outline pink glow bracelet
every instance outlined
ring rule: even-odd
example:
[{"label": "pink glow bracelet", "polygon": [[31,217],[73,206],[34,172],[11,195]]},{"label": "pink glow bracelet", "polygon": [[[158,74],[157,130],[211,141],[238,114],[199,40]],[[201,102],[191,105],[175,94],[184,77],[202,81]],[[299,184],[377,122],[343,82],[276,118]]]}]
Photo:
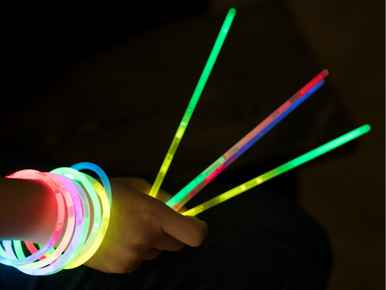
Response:
[{"label": "pink glow bracelet", "polygon": [[[101,184],[91,177],[74,169],[68,168],[58,168],[49,173],[44,173],[34,170],[23,170],[6,177],[10,178],[31,179],[42,180],[48,184],[56,197],[58,205],[58,213],[57,224],[50,240],[44,245],[38,245],[41,249],[37,250],[34,244],[27,241],[25,243],[31,254],[26,258],[20,241],[16,240],[12,241],[6,240],[2,242],[3,247],[0,246],[0,263],[15,267],[22,272],[31,275],[50,275],[58,272],[63,269],[70,269],[81,265],[93,255],[101,243],[108,227],[110,215],[111,188],[107,177],[101,168],[91,163],[81,163],[74,166],[80,169],[89,169],[97,173],[108,190],[108,193]],[[94,217],[90,236],[87,238],[90,227],[90,204],[91,199],[94,212]],[[62,231],[66,213],[67,215],[67,225],[57,248],[54,247]],[[90,197],[90,200],[82,187],[86,189]],[[100,205],[102,205],[103,217],[101,214]]]},{"label": "pink glow bracelet", "polygon": [[[98,249],[102,241],[107,229],[110,217],[110,205],[107,194],[102,186],[88,175],[71,168],[62,167],[51,171],[53,173],[60,174],[72,179],[81,184],[87,191],[92,202],[94,211],[94,217],[91,231],[87,239],[80,252],[73,262],[66,267],[66,269],[76,268],[88,260]],[[101,211],[100,204],[101,202],[103,211],[103,218]],[[98,197],[100,198],[100,203],[99,201]]]},{"label": "pink glow bracelet", "polygon": [[[65,204],[62,193],[60,188],[52,177],[40,172],[33,170],[23,170],[6,177],[9,178],[24,179],[41,180],[45,182],[51,189],[55,195],[57,201],[58,207],[58,216],[56,225],[53,233],[51,237],[47,243],[38,251],[27,258],[18,259],[15,255],[11,247],[11,241],[3,241],[4,248],[5,248],[8,259],[8,264],[18,268],[24,266],[28,265],[33,264],[33,261],[38,259],[46,253],[53,247],[57,240],[62,230],[65,217],[65,210],[66,212]],[[0,255],[3,254],[0,250]],[[1,256],[5,257],[4,255]]]},{"label": "pink glow bracelet", "polygon": [[[63,256],[59,259],[57,259],[65,250],[72,251],[73,249],[68,246],[71,240],[79,240],[79,235],[75,235],[72,239],[75,227],[75,217],[74,204],[68,188],[66,187],[60,179],[55,176],[48,173],[44,173],[51,177],[55,182],[64,196],[67,207],[67,223],[65,232],[58,246],[50,256],[40,261],[17,267],[21,271],[27,274],[34,275],[45,275],[52,272],[61,267],[64,261]],[[48,266],[46,265],[51,264]]]},{"label": "pink glow bracelet", "polygon": [[[87,236],[88,230],[89,229],[90,211],[86,194],[80,186],[74,181],[64,176],[59,175],[51,173],[48,173],[59,179],[65,186],[68,189],[74,204],[75,214],[75,229],[72,240],[67,249],[65,253],[56,261],[62,265],[53,271],[57,272],[66,267],[77,256],[83,245]],[[30,242],[25,242],[26,246],[32,253],[36,251],[36,247]],[[83,210],[86,213],[83,216]],[[47,257],[43,257],[40,259],[44,259]]]}]

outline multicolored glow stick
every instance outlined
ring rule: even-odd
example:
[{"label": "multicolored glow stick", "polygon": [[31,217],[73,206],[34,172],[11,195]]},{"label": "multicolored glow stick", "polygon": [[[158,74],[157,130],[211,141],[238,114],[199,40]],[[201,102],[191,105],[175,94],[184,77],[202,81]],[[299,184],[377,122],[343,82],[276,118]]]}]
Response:
[{"label": "multicolored glow stick", "polygon": [[194,216],[216,205],[242,193],[260,184],[296,167],[309,161],[346,143],[370,131],[370,125],[366,124],[331,141],[282,165],[259,176],[232,189],[210,200],[187,211],[181,214],[188,216]]},{"label": "multicolored glow stick", "polygon": [[210,55],[199,80],[190,101],[180,124],[175,135],[170,147],[162,164],[159,172],[149,194],[151,196],[156,197],[161,185],[164,178],[170,165],[181,140],[187,127],[198,101],[200,97],[211,72],[220,51],[227,35],[236,13],[236,9],[231,8],[228,12],[215,43]]},{"label": "multicolored glow stick", "polygon": [[243,153],[266,133],[278,123],[318,89],[324,82],[324,78],[328,75],[328,70],[323,70],[300,90],[251,131],[230,149],[199,175],[168,201],[166,204],[176,210],[180,208],[226,168]]}]

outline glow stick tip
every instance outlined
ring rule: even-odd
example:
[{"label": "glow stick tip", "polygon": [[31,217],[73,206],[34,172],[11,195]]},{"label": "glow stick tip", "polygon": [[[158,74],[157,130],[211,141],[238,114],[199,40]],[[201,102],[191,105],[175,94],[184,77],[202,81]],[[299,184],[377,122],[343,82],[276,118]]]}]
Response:
[{"label": "glow stick tip", "polygon": [[[370,131],[371,128],[369,124],[365,124],[335,139],[288,162],[265,173],[230,190],[210,200],[187,211],[182,213],[182,215],[189,216],[194,216],[214,206],[238,195],[256,186],[277,176],[301,165],[336,148]],[[255,181],[255,184],[250,182]]]},{"label": "glow stick tip", "polygon": [[329,71],[326,69],[325,68],[322,72],[322,74],[325,76],[323,77],[327,77],[329,75]]}]

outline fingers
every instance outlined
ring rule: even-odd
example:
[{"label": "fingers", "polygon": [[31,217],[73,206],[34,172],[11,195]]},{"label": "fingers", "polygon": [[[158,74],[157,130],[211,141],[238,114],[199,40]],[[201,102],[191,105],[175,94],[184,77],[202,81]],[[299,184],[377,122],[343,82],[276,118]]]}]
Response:
[{"label": "fingers", "polygon": [[153,247],[160,250],[165,251],[178,251],[183,249],[185,245],[184,243],[166,233],[164,233],[160,239],[153,244]]},{"label": "fingers", "polygon": [[162,222],[161,226],[164,232],[175,238],[185,244],[194,247],[201,245],[208,232],[207,224],[195,217],[182,216],[181,214],[177,213],[172,210],[168,210]]},{"label": "fingers", "polygon": [[[144,208],[139,210],[142,216],[141,220],[146,221],[141,228],[147,228],[151,225],[153,225],[153,229],[147,233],[153,233],[149,236],[137,236],[138,242],[140,244],[147,244],[152,243],[150,246],[161,250],[176,251],[182,249],[184,244],[194,247],[201,245],[208,232],[207,224],[195,217],[189,217],[183,216],[170,208],[163,203],[143,194],[142,196],[136,196],[143,201]],[[137,204],[143,203],[138,201],[133,203]],[[156,237],[156,239],[152,239],[151,236]],[[159,244],[154,245],[155,241]],[[155,232],[154,229],[158,229]]]},{"label": "fingers", "polygon": [[194,217],[187,217],[183,216],[169,207],[165,205],[164,201],[168,200],[170,196],[166,192],[160,191],[159,198],[155,199],[145,194],[150,191],[151,185],[142,179],[137,178],[111,179],[112,188],[114,193],[113,198],[113,202],[114,206],[111,213],[111,221],[104,240],[101,246],[92,258],[88,261],[86,265],[107,273],[122,273],[131,272],[138,268],[145,261],[155,259],[164,251],[179,251],[186,245],[195,247],[201,244],[207,233],[207,227],[206,223]]}]

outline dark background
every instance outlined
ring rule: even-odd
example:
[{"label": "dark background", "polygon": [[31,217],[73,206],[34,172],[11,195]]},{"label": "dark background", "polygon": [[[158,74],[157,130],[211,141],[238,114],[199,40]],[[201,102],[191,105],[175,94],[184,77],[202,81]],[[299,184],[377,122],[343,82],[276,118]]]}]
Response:
[{"label": "dark background", "polygon": [[[280,193],[300,204],[323,225],[331,240],[335,256],[335,262],[328,289],[383,289],[384,279],[384,1],[303,1],[255,0],[231,1],[153,1],[139,2],[111,1],[11,2],[3,35],[3,86],[1,124],[1,175],[6,175],[19,169],[32,168],[47,170],[83,161],[93,162],[105,169],[110,176],[141,175],[152,181],[159,168],[207,59],[227,11],[231,6],[237,9],[236,17],[202,96],[167,175],[167,179],[190,181],[323,69],[328,68],[330,73],[324,86],[250,149],[218,177],[220,181],[244,182],[361,125],[369,123],[373,130],[359,139],[299,168],[262,185]],[[202,193],[210,191],[210,184]]]}]

